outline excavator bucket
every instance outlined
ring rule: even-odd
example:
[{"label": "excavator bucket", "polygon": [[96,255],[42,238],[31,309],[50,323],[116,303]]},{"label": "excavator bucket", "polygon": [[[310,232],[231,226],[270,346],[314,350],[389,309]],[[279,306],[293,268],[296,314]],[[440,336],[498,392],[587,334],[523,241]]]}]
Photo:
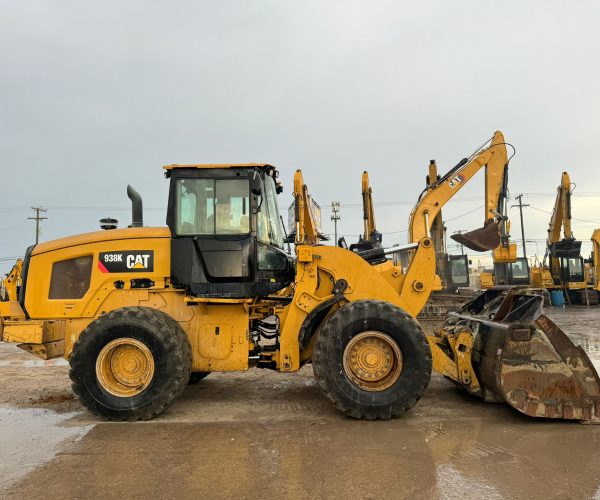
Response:
[{"label": "excavator bucket", "polygon": [[567,258],[576,258],[580,256],[582,242],[577,240],[571,239],[564,239],[558,242],[550,244],[550,256],[558,258],[562,257]]},{"label": "excavator bucket", "polygon": [[451,238],[461,244],[474,251],[481,252],[492,250],[496,248],[500,245],[500,233],[498,224],[495,222],[490,222],[483,227],[469,232],[453,234]]},{"label": "excavator bucket", "polygon": [[575,346],[560,328],[542,313],[543,305],[543,290],[524,287],[495,287],[486,291],[462,307],[449,322],[454,324],[453,328],[467,328],[473,332],[474,340],[471,361],[480,385],[479,397],[489,402],[504,402],[528,416],[577,420],[586,423],[600,423],[600,379],[592,363],[581,346]]}]

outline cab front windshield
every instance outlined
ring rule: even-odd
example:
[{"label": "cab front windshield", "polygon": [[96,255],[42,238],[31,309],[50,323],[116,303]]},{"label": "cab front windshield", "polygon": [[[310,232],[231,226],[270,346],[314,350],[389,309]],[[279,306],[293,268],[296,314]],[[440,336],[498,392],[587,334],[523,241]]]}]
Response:
[{"label": "cab front windshield", "polygon": [[584,274],[582,264],[582,260],[579,258],[567,258],[568,265],[568,276],[569,282],[576,282],[583,281],[583,276]]},{"label": "cab front windshield", "polygon": [[525,258],[518,258],[516,262],[511,264],[512,274],[513,279],[528,279],[529,275],[527,261]]},{"label": "cab front windshield", "polygon": [[257,215],[257,236],[259,242],[271,245],[279,248],[283,248],[284,242],[284,238],[277,200],[276,186],[273,177],[265,174],[264,181],[264,191],[259,201],[260,205],[260,210]]},{"label": "cab front windshield", "polygon": [[[206,178],[178,179],[175,186],[176,204],[176,235],[248,235],[251,231],[251,207],[249,182],[247,178],[222,179]],[[283,249],[284,239],[282,224],[279,213],[275,180],[269,175],[264,175],[262,193],[257,198],[258,210],[256,214],[256,226],[257,239],[261,243]]]},{"label": "cab front windshield", "polygon": [[464,258],[460,258],[456,259],[450,259],[450,269],[452,280],[455,284],[459,285],[464,283],[468,284],[468,266]]},{"label": "cab front windshield", "polygon": [[193,179],[179,179],[176,184],[176,234],[181,235],[240,235],[250,233],[250,212],[249,183],[247,179],[231,179],[191,178]]}]

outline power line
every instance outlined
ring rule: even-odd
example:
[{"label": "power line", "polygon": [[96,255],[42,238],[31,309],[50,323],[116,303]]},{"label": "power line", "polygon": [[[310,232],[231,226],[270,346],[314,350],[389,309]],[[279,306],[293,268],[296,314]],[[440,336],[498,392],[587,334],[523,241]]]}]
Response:
[{"label": "power line", "polygon": [[476,211],[480,210],[485,207],[483,205],[474,209],[452,218],[444,220],[447,222],[452,221],[470,214]]},{"label": "power line", "polygon": [[[596,221],[591,221],[589,220],[572,217],[570,218],[573,220],[600,225],[600,222]],[[552,215],[552,212],[546,210],[540,209],[531,205],[528,205],[529,207],[537,211]]]}]

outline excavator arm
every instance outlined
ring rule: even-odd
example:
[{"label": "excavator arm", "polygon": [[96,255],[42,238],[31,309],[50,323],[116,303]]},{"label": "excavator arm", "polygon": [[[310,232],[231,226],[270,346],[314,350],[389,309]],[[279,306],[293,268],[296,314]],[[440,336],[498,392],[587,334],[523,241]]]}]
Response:
[{"label": "excavator arm", "polygon": [[489,146],[469,158],[464,158],[446,174],[428,185],[420,197],[410,216],[409,227],[409,241],[414,242],[425,236],[431,236],[432,227],[437,216],[445,204],[456,195],[469,180],[481,169],[485,167],[485,185],[484,228],[451,237],[474,251],[485,251],[500,248],[510,248],[506,212],[508,158],[503,133],[496,131]]},{"label": "excavator arm", "polygon": [[324,238],[319,228],[318,220],[313,201],[304,182],[301,170],[297,170],[294,175],[294,189],[293,193],[294,199],[295,221],[295,245],[317,245]]},{"label": "excavator arm", "polygon": [[377,230],[376,226],[372,195],[372,188],[370,187],[368,171],[364,171],[362,175],[361,184],[362,190],[363,212],[364,231],[363,236],[364,241],[368,241],[374,237]]},{"label": "excavator arm", "polygon": [[21,284],[21,278],[23,262],[23,259],[18,259],[13,266],[11,270],[2,281],[2,300],[9,301],[17,301],[18,291]]},{"label": "excavator arm", "polygon": [[[554,206],[548,229],[547,244],[547,251],[552,258],[565,257],[576,257],[580,255],[581,242],[576,240],[571,227],[571,202],[572,186],[569,174],[563,171],[561,178],[561,183],[558,187]],[[563,237],[561,240],[561,229],[563,233]]]}]

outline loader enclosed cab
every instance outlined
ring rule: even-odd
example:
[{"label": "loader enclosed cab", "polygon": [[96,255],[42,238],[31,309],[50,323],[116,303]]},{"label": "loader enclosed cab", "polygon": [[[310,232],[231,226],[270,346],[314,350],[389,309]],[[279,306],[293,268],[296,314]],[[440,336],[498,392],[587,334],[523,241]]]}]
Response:
[{"label": "loader enclosed cab", "polygon": [[293,281],[293,267],[291,258],[284,252],[284,232],[278,208],[277,195],[280,190],[277,180],[277,170],[269,165],[232,165],[227,168],[215,165],[172,165],[165,168],[170,182],[167,224],[171,232],[171,283],[178,288],[183,288],[193,296],[231,298],[244,298],[263,297],[287,286]]}]

